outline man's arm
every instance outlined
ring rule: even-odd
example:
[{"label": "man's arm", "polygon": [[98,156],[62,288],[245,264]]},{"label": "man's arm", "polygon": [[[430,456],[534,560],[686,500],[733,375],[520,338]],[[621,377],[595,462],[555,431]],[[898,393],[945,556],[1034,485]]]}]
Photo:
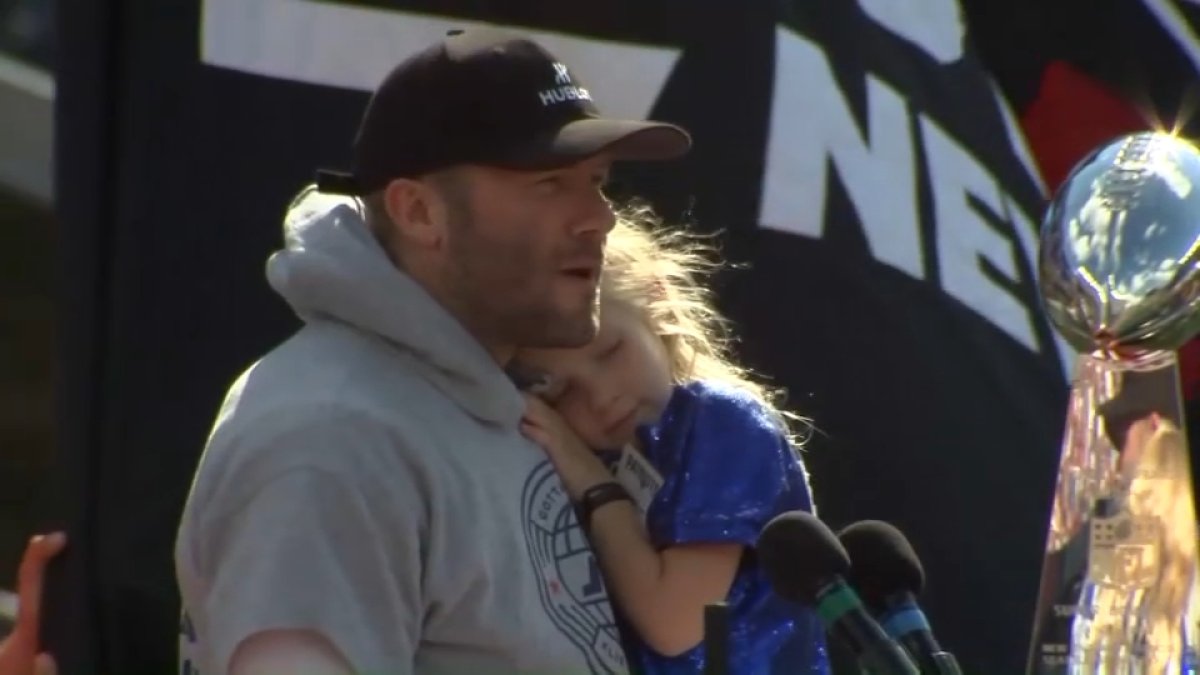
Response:
[{"label": "man's arm", "polygon": [[[331,659],[347,672],[411,673],[425,608],[421,590],[422,551],[427,507],[415,482],[415,472],[394,459],[401,454],[394,440],[370,420],[314,420],[273,438],[270,446],[254,453],[259,465],[242,464],[221,477],[231,489],[217,489],[188,534],[200,579],[183,599],[195,629],[195,644],[190,648],[203,672],[256,674],[262,664],[288,658]],[[279,447],[289,454],[288,461],[268,461]],[[233,664],[234,654],[245,663]],[[296,635],[317,638],[295,640]]]},{"label": "man's arm", "polygon": [[311,631],[285,630],[272,630],[253,634],[238,646],[230,660],[229,675],[355,675],[352,667],[338,650],[326,639],[319,634]]}]

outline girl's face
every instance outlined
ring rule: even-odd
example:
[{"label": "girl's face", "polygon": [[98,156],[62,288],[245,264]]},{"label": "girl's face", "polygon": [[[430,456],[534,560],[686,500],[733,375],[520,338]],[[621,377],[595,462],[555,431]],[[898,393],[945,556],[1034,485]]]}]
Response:
[{"label": "girl's face", "polygon": [[668,355],[661,338],[651,331],[637,310],[615,301],[604,301],[601,306],[599,330],[596,339],[586,346],[575,349],[541,349],[521,350],[516,359],[522,369],[549,376],[549,385],[543,396],[564,418],[585,443],[594,449],[619,449],[634,439],[637,426],[657,421],[664,411],[673,389]]}]

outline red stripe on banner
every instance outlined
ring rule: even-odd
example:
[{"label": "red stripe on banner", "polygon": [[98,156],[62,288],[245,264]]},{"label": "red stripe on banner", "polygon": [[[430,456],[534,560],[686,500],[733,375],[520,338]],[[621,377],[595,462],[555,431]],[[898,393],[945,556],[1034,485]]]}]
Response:
[{"label": "red stripe on banner", "polygon": [[1021,115],[1021,122],[1028,142],[1036,157],[1044,180],[1051,191],[1057,188],[1077,162],[1096,147],[1117,136],[1147,128],[1147,122],[1131,104],[1099,82],[1064,62],[1054,60],[1044,70],[1038,96]]},{"label": "red stripe on banner", "polygon": [[1183,396],[1189,400],[1196,399],[1200,394],[1200,339],[1194,339],[1180,349],[1178,355],[1181,374]]}]

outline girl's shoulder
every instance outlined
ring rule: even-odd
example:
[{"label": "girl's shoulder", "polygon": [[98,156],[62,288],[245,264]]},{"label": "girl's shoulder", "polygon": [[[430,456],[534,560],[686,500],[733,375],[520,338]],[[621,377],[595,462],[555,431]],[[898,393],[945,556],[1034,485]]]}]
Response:
[{"label": "girl's shoulder", "polygon": [[779,420],[763,401],[743,389],[728,383],[710,380],[697,380],[677,385],[676,397],[685,400],[701,417],[710,421],[736,419],[743,423],[771,433],[781,433]]}]

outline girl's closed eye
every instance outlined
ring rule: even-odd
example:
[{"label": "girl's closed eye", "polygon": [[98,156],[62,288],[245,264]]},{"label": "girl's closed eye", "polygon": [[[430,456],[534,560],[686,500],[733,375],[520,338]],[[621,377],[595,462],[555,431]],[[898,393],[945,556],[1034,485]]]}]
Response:
[{"label": "girl's closed eye", "polygon": [[562,378],[551,377],[547,386],[538,394],[544,400],[553,407],[563,400],[568,393],[569,389],[569,382]]}]

